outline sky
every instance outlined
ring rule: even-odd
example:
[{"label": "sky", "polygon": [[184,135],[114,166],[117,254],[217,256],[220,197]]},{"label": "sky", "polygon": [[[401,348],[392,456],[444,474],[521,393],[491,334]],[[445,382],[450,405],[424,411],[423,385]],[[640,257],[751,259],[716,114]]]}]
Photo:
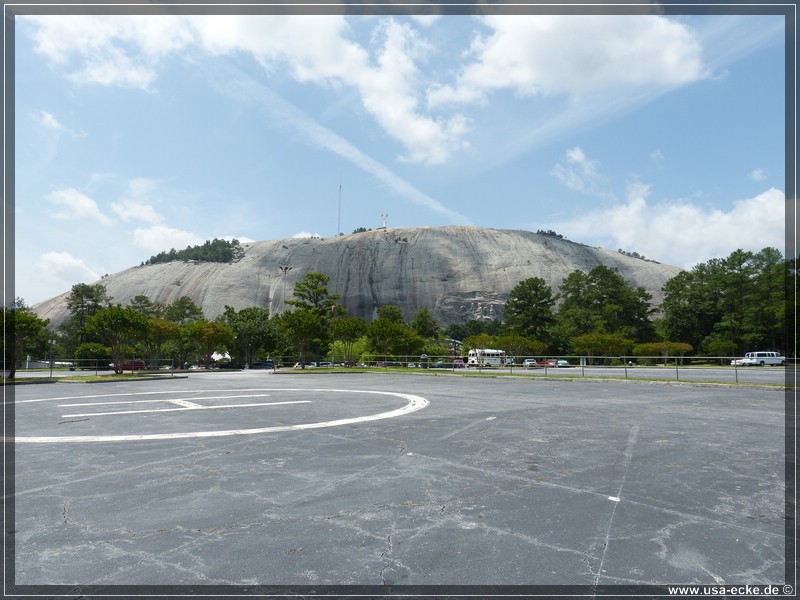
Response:
[{"label": "sky", "polygon": [[630,252],[687,269],[739,249],[757,251],[769,246],[784,250],[787,177],[786,169],[784,18],[776,15],[634,15],[617,13],[600,15],[100,15],[16,16],[14,64],[15,295],[31,305],[141,263],[160,252],[223,238],[246,242],[314,235],[328,238],[360,228],[470,225],[500,229],[554,231],[575,242]]}]

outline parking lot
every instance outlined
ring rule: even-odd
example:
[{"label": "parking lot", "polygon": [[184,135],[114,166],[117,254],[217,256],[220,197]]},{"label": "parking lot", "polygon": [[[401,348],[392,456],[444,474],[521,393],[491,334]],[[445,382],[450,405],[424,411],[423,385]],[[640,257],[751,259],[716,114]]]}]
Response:
[{"label": "parking lot", "polygon": [[743,387],[579,379],[442,377],[441,375],[240,372],[206,373],[155,380],[17,386],[15,394],[14,495],[13,584],[29,592],[42,585],[87,594],[119,589],[107,586],[159,586],[172,591],[207,585],[243,595],[288,586],[303,592],[327,586],[366,586],[361,590],[391,594],[421,586],[498,586],[512,594],[516,586],[553,586],[586,594],[604,595],[671,584],[785,584],[785,393],[774,387]]}]

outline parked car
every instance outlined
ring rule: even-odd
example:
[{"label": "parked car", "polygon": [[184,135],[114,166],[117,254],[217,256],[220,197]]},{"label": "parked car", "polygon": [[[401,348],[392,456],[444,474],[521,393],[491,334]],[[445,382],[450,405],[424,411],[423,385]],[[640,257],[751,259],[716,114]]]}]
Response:
[{"label": "parked car", "polygon": [[523,367],[527,369],[533,368],[537,368],[543,366],[534,359],[525,359],[523,362]]},{"label": "parked car", "polygon": [[555,366],[561,368],[566,368],[571,367],[570,363],[567,360],[563,359],[559,359],[554,361],[555,362]]},{"label": "parked car", "polygon": [[264,361],[256,361],[250,364],[250,369],[274,369],[274,362],[270,360]]},{"label": "parked car", "polygon": [[785,357],[778,352],[764,351],[757,351],[755,352],[749,352],[745,354],[744,358],[733,360],[731,364],[734,366],[767,366],[771,365],[776,366],[781,365],[779,366],[785,365],[786,361]]},{"label": "parked car", "polygon": [[324,361],[323,362],[319,362],[318,366],[321,368],[331,368],[333,367],[333,363],[332,362]]},{"label": "parked car", "polygon": [[429,368],[456,369],[462,369],[467,368],[463,360],[459,358],[457,358],[451,361],[439,360],[433,363],[431,363]]},{"label": "parked car", "polygon": [[226,361],[220,362],[215,363],[214,367],[221,369],[241,369],[241,365],[232,361]]},{"label": "parked car", "polygon": [[133,371],[136,370],[145,370],[146,366],[143,360],[125,360],[122,364],[117,366],[117,369]]}]

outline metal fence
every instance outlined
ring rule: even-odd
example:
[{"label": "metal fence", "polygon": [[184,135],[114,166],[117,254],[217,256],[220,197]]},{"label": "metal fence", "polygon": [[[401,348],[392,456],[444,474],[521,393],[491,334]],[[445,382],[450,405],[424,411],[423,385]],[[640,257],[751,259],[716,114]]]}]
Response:
[{"label": "metal fence", "polygon": [[[385,357],[372,356],[350,363],[322,359],[301,361],[297,356],[273,357],[255,362],[251,365],[227,361],[219,361],[211,365],[178,365],[171,359],[158,360],[130,359],[120,365],[123,372],[142,374],[152,373],[171,374],[196,371],[256,370],[273,371],[304,370],[344,372],[355,369],[379,372],[409,372],[420,371],[460,374],[470,373],[540,377],[637,379],[780,385],[793,387],[796,373],[794,359],[787,359],[786,366],[738,366],[732,356],[710,357],[616,356],[518,356],[505,358],[502,365],[469,364],[467,357],[451,356],[408,355]],[[97,375],[114,371],[114,364],[107,359],[57,359],[23,361],[17,371],[17,377],[24,377],[26,372],[49,372],[50,377],[84,373]]]},{"label": "metal fence", "polygon": [[372,371],[420,371],[487,374],[550,377],[637,379],[731,383],[745,383],[779,385],[790,385],[789,379],[795,375],[795,361],[788,358],[786,366],[739,366],[733,363],[737,357],[729,356],[706,357],[620,356],[519,356],[507,359],[503,365],[468,364],[467,357],[411,355],[407,356],[376,357],[352,363],[306,360],[302,365],[297,356],[275,357],[274,370],[294,369],[299,370],[346,370],[352,368],[366,369]]}]

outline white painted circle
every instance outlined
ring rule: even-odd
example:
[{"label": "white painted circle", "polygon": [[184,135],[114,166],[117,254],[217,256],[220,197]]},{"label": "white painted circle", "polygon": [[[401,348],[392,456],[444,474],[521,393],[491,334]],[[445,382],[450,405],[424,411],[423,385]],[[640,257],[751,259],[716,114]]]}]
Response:
[{"label": "white painted circle", "polygon": [[[12,438],[15,443],[69,443],[135,441],[222,437],[240,435],[246,435],[325,428],[392,418],[418,411],[428,406],[430,401],[420,396],[396,392],[318,388],[314,389],[294,388],[282,389],[262,389],[256,391],[289,392],[348,393],[357,394],[373,394],[393,396],[406,400],[408,404],[398,409],[366,416],[311,423],[260,428],[149,434],[66,436],[33,436]],[[52,398],[49,400],[65,399],[67,398]]]}]

